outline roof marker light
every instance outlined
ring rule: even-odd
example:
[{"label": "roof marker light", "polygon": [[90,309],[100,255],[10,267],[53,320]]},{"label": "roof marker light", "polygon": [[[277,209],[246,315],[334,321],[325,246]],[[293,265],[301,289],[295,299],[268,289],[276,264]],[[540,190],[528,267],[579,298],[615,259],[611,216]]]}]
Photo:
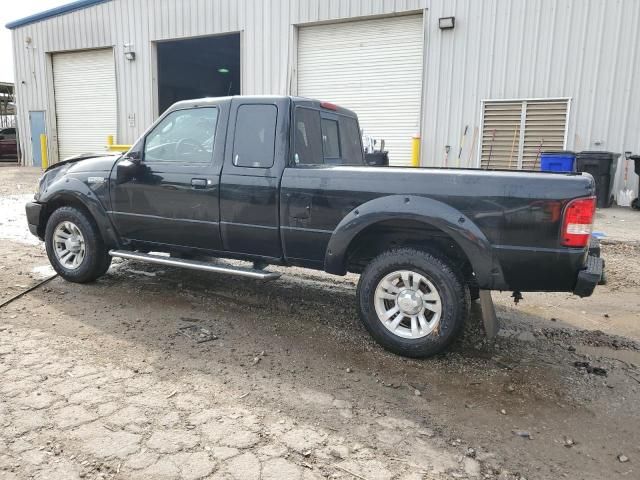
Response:
[{"label": "roof marker light", "polygon": [[337,111],[338,107],[334,104],[329,102],[323,101],[320,103],[321,108],[328,109],[328,110]]}]

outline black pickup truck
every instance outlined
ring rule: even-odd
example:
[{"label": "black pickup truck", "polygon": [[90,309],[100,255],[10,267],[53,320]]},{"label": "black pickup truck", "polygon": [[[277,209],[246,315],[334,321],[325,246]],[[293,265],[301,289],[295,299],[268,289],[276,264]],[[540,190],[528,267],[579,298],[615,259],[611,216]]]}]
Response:
[{"label": "black pickup truck", "polygon": [[[591,175],[464,169],[365,167],[357,115],[330,103],[301,98],[256,96],[193,100],[176,103],[156,121],[124,156],[80,156],[51,166],[42,177],[34,201],[26,206],[30,231],[45,241],[49,260],[62,278],[74,282],[90,282],[107,272],[113,256],[266,280],[278,278],[279,274],[264,269],[269,265],[299,266],[341,275],[352,272],[360,274],[357,299],[361,320],[375,339],[389,350],[406,356],[425,357],[445,349],[462,327],[472,298],[491,290],[526,291],[562,291],[588,297],[601,278],[604,262],[589,247],[595,208],[595,185]],[[252,269],[216,262],[212,256],[253,261]]]}]

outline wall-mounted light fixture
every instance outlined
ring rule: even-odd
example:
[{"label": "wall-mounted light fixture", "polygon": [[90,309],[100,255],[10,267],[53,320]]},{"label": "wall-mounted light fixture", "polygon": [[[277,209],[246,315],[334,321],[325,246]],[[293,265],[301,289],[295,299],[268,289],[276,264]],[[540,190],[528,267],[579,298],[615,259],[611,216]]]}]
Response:
[{"label": "wall-mounted light fixture", "polygon": [[135,52],[133,50],[133,44],[129,43],[125,43],[127,44],[124,44],[124,54],[126,59],[130,61],[131,61],[135,60],[136,56]]},{"label": "wall-mounted light fixture", "polygon": [[452,29],[455,27],[455,17],[451,16],[452,17],[443,17],[439,18],[439,27],[441,30],[445,30]]}]

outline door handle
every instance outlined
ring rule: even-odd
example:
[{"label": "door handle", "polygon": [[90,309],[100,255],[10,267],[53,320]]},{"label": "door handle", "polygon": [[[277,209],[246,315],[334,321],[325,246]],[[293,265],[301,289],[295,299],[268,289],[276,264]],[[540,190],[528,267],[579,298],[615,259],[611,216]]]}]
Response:
[{"label": "door handle", "polygon": [[195,178],[191,179],[191,186],[194,188],[205,188],[207,185],[207,180],[202,178]]},{"label": "door handle", "polygon": [[305,209],[299,209],[292,214],[292,217],[299,220],[302,220],[310,218],[310,211],[311,207],[308,203],[304,208]]}]

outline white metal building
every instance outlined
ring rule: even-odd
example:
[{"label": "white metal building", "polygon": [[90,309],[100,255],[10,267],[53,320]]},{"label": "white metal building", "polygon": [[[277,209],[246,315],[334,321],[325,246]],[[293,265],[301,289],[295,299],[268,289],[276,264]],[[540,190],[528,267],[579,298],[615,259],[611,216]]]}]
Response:
[{"label": "white metal building", "polygon": [[[421,134],[421,165],[521,168],[536,168],[540,151],[566,149],[640,153],[640,2],[636,0],[254,0],[84,0],[8,24],[13,31],[18,122],[24,164],[38,163],[33,135],[43,129],[49,139],[49,158],[54,161],[69,155],[103,148],[108,134],[116,135],[118,143],[132,143],[170,101],[201,91],[250,94],[297,94],[332,101],[357,111],[366,134],[385,139],[393,164],[409,163],[412,135]],[[229,75],[216,88],[194,84],[184,89],[163,69],[174,61],[174,70],[202,71],[222,57],[226,63],[216,71]],[[184,51],[209,52],[209,57],[184,66]],[[228,46],[201,47],[209,39],[228,39]],[[629,185],[637,190],[637,180],[630,162]],[[617,192],[624,173],[623,155],[619,162]],[[224,66],[237,63],[237,73]],[[234,44],[237,53],[227,55]]]}]

